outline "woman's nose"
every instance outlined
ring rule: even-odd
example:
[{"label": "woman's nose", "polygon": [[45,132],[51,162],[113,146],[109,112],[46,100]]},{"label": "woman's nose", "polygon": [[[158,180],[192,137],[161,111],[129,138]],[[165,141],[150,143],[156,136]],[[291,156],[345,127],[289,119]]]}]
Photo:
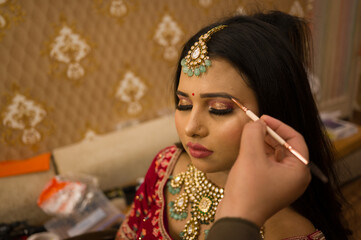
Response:
[{"label": "woman's nose", "polygon": [[203,137],[207,136],[208,132],[207,127],[202,116],[202,113],[193,112],[192,110],[185,127],[185,133],[190,137]]}]

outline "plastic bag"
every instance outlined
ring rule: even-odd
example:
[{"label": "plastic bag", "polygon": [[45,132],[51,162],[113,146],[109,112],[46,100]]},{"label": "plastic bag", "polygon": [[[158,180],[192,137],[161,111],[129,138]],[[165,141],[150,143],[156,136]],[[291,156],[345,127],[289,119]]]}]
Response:
[{"label": "plastic bag", "polygon": [[103,230],[115,223],[119,223],[124,219],[124,215],[110,202],[98,187],[96,178],[84,175],[76,174],[68,174],[55,176],[44,189],[38,199],[38,205],[44,212],[55,217],[45,223],[45,227],[48,231],[56,234],[62,238],[73,237],[87,232]]}]

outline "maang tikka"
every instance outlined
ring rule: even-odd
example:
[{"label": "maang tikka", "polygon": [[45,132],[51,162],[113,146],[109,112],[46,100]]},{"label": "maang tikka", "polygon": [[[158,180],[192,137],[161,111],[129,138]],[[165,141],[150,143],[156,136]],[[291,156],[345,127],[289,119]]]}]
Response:
[{"label": "maang tikka", "polygon": [[207,49],[208,49],[207,45],[206,44],[214,33],[227,27],[227,25],[220,25],[218,26],[213,28],[206,33],[200,36],[198,41],[194,43],[194,44],[188,52],[188,54],[181,60],[181,64],[183,72],[187,74],[190,77],[194,75],[199,77],[202,73],[206,72],[207,68],[211,66],[211,61],[209,58]]}]

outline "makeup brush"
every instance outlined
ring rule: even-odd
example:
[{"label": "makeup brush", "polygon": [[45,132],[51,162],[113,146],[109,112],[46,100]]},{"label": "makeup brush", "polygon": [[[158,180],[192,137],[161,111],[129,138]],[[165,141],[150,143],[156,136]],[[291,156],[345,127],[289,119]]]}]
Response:
[{"label": "makeup brush", "polygon": [[[281,137],[273,130],[270,127],[266,126],[266,130],[268,134],[272,136],[275,140],[283,146],[295,156],[299,160],[310,168],[311,172],[323,182],[326,183],[328,182],[328,179],[317,166],[312,162],[310,162],[305,158]],[[260,118],[256,115],[250,110],[244,106],[237,100],[233,97],[229,98],[241,109],[245,112],[248,117],[254,121],[256,121]]]}]

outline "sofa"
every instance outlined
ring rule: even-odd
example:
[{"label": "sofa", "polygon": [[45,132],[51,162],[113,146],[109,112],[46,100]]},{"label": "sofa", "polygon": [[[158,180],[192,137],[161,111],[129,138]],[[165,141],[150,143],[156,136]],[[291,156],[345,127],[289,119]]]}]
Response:
[{"label": "sofa", "polygon": [[101,189],[105,191],[114,188],[128,186],[135,183],[137,179],[144,176],[152,160],[159,150],[178,141],[179,142],[174,123],[174,115],[170,114],[162,117],[132,126],[126,128],[118,131],[96,136],[91,140],[80,142],[52,150],[52,160],[48,171],[27,174],[0,178],[0,223],[7,223],[26,220],[30,224],[37,225],[42,224],[49,218],[37,205],[37,198],[51,178],[58,174],[63,174],[68,172],[85,174],[93,176],[97,178]]}]

